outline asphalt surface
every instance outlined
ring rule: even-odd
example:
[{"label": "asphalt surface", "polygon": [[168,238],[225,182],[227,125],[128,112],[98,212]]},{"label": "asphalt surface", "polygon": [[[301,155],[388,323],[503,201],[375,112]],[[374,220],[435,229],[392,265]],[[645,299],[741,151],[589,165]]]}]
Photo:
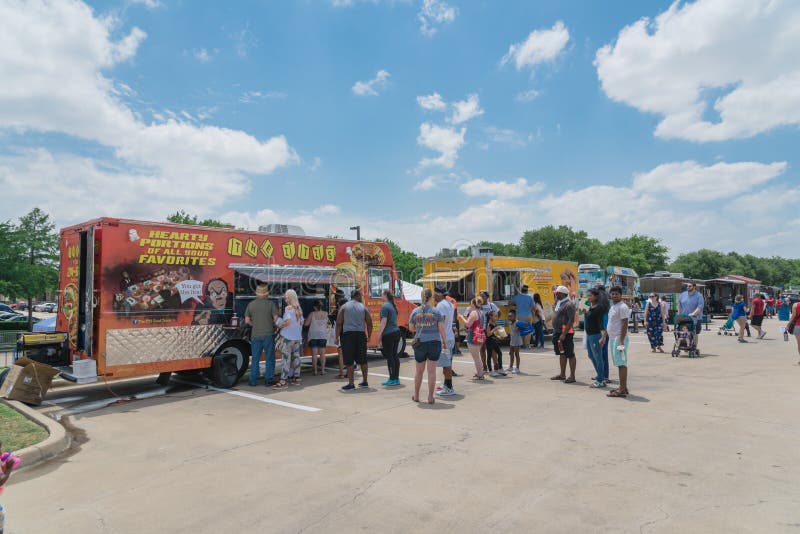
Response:
[{"label": "asphalt surface", "polygon": [[[9,534],[175,532],[341,532],[347,530],[391,532],[800,532],[800,428],[798,413],[800,367],[795,342],[785,343],[777,331],[777,320],[766,320],[767,339],[744,344],[711,331],[701,335],[701,359],[651,354],[643,334],[634,334],[630,358],[630,398],[612,399],[588,386],[592,373],[585,351],[578,347],[578,383],[569,385],[549,379],[557,370],[551,351],[522,353],[522,374],[475,384],[467,379],[474,372],[468,354],[455,360],[457,397],[439,400],[432,406],[411,402],[411,381],[387,391],[380,387],[383,376],[370,376],[370,389],[342,394],[332,372],[321,378],[305,373],[302,386],[280,391],[244,385],[231,394],[176,382],[163,391],[150,379],[55,388],[42,410],[63,419],[77,440],[69,455],[15,476],[3,497]],[[413,377],[413,362],[403,361],[400,376]],[[371,371],[387,374],[382,360],[371,360]],[[136,394],[153,397],[105,405]]]}]

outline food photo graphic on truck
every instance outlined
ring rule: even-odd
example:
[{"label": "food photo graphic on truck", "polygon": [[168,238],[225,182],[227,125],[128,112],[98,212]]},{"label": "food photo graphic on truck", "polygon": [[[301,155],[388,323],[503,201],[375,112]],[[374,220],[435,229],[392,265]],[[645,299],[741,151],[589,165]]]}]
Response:
[{"label": "food photo graphic on truck", "polygon": [[[315,301],[321,302],[326,313],[334,309],[337,289],[347,297],[356,287],[363,290],[366,305],[377,324],[383,289],[392,290],[398,302],[398,324],[406,331],[413,305],[403,298],[402,287],[387,246],[381,243],[137,221],[103,218],[62,229],[60,236],[61,266],[61,298],[56,330],[68,333],[71,359],[96,359],[98,376],[125,377],[203,369],[215,384],[230,388],[246,371],[250,355],[249,332],[242,320],[247,304],[255,298],[256,284],[268,284],[272,298],[281,309],[284,290],[295,289],[305,316],[311,312]],[[368,345],[373,348],[380,346],[376,332]],[[398,353],[405,350],[404,336],[398,345]],[[328,346],[327,354],[336,354],[338,347]]]}]

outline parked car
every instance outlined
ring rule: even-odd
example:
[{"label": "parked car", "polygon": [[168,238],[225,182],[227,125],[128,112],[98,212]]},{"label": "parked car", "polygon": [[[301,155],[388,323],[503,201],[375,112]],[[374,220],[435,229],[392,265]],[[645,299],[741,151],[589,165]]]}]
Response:
[{"label": "parked car", "polygon": [[22,315],[14,312],[6,312],[2,311],[4,312],[0,312],[0,321],[2,321],[16,317],[22,317]]},{"label": "parked car", "polygon": [[33,310],[37,312],[48,312],[51,307],[55,306],[55,303],[51,303],[45,302],[44,303],[40,303],[34,306]]},{"label": "parked car", "polygon": [[18,302],[13,304],[12,303],[10,307],[18,311],[22,311],[27,310],[28,306],[27,303],[23,301],[24,302]]},{"label": "parked car", "polygon": [[55,303],[46,303],[43,310],[42,311],[49,313],[56,313],[59,306]]},{"label": "parked car", "polygon": [[[27,324],[28,320],[27,316],[23,315],[16,314],[15,316],[9,317],[5,319],[0,319],[0,322],[7,323],[19,323],[20,325]],[[33,317],[33,323],[38,323],[39,319]]]},{"label": "parked car", "polygon": [[7,313],[12,312],[13,314],[14,310],[13,307],[6,304],[0,303],[0,312],[4,312]]}]

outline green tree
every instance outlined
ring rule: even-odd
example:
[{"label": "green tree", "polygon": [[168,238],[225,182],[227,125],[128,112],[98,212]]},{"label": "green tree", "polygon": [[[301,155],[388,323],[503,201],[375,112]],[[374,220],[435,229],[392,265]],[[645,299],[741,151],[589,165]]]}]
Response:
[{"label": "green tree", "polygon": [[387,238],[377,240],[386,243],[390,250],[395,266],[397,273],[401,280],[412,283],[416,283],[416,280],[422,277],[423,273],[423,258],[413,252],[404,250],[395,242]]},{"label": "green tree", "polygon": [[208,218],[200,220],[197,215],[191,215],[179,209],[178,211],[168,216],[166,221],[178,224],[196,225],[201,226],[216,227],[233,228],[233,225],[219,221],[219,220]]},{"label": "green tree", "polygon": [[741,272],[740,265],[736,259],[730,255],[724,254],[718,251],[707,249],[700,249],[700,250],[679,255],[671,265],[670,270],[674,272],[682,272],[687,278],[702,279],[712,279],[727,274],[738,274]]},{"label": "green tree", "polygon": [[665,270],[668,264],[668,247],[664,246],[659,239],[637,234],[624,238],[616,238],[606,243],[603,248],[602,257],[604,266],[619,266],[632,268],[641,276],[648,273],[660,270]]},{"label": "green tree", "polygon": [[598,239],[589,237],[585,231],[577,231],[568,226],[563,225],[556,227],[550,225],[540,228],[524,232],[520,240],[520,252],[522,256],[547,259],[574,261],[578,263],[599,263],[598,259],[602,256],[602,244]]},{"label": "green tree", "polygon": [[0,231],[0,262],[3,266],[1,284],[3,291],[16,298],[21,297],[26,298],[28,305],[28,328],[32,329],[32,303],[34,298],[39,298],[48,292],[58,288],[58,236],[48,215],[38,208],[35,208],[19,219],[19,225],[13,226],[5,222]]}]

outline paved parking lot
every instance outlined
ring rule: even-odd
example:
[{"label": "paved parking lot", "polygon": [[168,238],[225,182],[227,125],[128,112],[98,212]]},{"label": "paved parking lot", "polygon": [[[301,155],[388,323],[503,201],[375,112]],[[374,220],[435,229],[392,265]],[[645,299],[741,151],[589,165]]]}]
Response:
[{"label": "paved parking lot", "polygon": [[[304,375],[303,386],[281,391],[243,385],[234,392],[214,391],[177,383],[163,392],[149,379],[112,383],[112,391],[122,396],[145,392],[150,398],[83,412],[87,404],[112,397],[104,384],[55,389],[43,410],[66,415],[81,442],[70,455],[16,476],[4,497],[10,533],[248,532],[341,532],[347,530],[391,532],[579,532],[800,532],[800,427],[798,412],[800,367],[794,344],[782,341],[772,320],[767,322],[767,340],[739,346],[732,338],[705,332],[701,340],[704,357],[694,360],[651,354],[642,334],[633,335],[629,399],[608,399],[603,392],[588,388],[591,367],[584,351],[578,349],[578,385],[549,381],[557,366],[551,352],[523,353],[522,375],[475,384],[465,379],[473,373],[469,355],[456,359],[458,396],[430,406],[412,403],[410,380],[387,392],[379,386],[382,376],[370,376],[371,389],[342,394],[333,378]],[[371,360],[371,368],[382,375],[387,371],[381,360]],[[412,362],[403,362],[400,375],[413,377]]]}]

